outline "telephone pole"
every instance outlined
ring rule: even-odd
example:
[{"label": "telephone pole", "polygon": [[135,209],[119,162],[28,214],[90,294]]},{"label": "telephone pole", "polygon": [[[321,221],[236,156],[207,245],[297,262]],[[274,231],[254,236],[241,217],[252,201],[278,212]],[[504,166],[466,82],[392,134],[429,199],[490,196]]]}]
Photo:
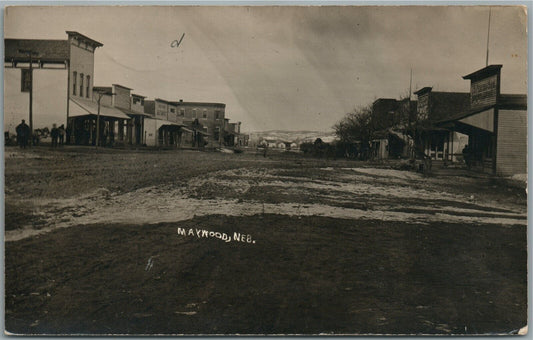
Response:
[{"label": "telephone pole", "polygon": [[97,102],[98,106],[97,114],[96,127],[96,139],[95,148],[98,149],[98,147],[100,140],[100,114],[101,100],[104,95],[114,96],[114,93],[108,92],[101,92],[95,91],[93,92],[97,92],[98,96]]},{"label": "telephone pole", "polygon": [[31,57],[38,57],[38,53],[36,51],[19,49],[19,53],[27,54],[29,57],[29,81],[30,85],[29,92],[29,122],[30,132],[29,143],[32,147],[33,145],[33,110],[32,106],[33,102],[33,58]]},{"label": "telephone pole", "polygon": [[489,45],[490,31],[491,13],[491,7],[489,7],[488,27],[487,38],[486,55],[486,66],[488,66],[489,56]]}]

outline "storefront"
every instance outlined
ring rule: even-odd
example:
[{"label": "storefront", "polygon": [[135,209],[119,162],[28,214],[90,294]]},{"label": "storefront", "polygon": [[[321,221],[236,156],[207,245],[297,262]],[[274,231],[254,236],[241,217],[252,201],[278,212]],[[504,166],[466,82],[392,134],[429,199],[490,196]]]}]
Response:
[{"label": "storefront", "polygon": [[468,135],[468,144],[464,151],[465,156],[469,161],[472,169],[504,176],[527,173],[527,96],[518,94],[501,94],[500,89],[501,69],[503,65],[491,65],[484,68],[463,77],[463,78],[471,81],[471,101],[470,110],[460,113],[448,120],[441,122],[439,126]]},{"label": "storefront", "polygon": [[[113,146],[116,142],[116,134],[118,123],[123,124],[128,122],[130,118],[118,109],[103,105],[98,108],[98,104],[92,101],[78,98],[74,99],[70,98],[70,111],[67,134],[67,138],[69,142],[78,145],[96,145],[97,138],[99,141],[98,146]],[[100,130],[97,132],[97,125]]]}]

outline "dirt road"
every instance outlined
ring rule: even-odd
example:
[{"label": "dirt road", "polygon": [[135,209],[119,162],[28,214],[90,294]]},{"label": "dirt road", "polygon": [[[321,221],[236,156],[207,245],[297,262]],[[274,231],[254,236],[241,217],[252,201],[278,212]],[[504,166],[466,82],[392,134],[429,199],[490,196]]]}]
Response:
[{"label": "dirt road", "polygon": [[16,333],[151,334],[254,334],[383,333],[466,334],[508,332],[526,325],[527,297],[526,197],[524,191],[488,177],[446,176],[426,177],[415,173],[351,161],[310,159],[288,154],[274,154],[267,158],[250,154],[227,154],[190,151],[145,152],[79,149],[21,151],[7,148],[6,153],[6,330]]}]

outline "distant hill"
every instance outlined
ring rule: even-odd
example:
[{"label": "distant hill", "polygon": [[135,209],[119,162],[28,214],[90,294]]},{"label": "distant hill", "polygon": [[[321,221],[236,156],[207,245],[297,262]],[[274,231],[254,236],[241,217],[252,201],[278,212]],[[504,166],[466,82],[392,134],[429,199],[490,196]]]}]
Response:
[{"label": "distant hill", "polygon": [[256,143],[264,139],[279,142],[293,142],[297,143],[306,142],[314,142],[317,138],[321,138],[325,142],[332,142],[335,138],[335,132],[331,131],[308,131],[304,130],[300,131],[271,130],[265,131],[253,132],[249,133],[250,137],[250,142]]}]

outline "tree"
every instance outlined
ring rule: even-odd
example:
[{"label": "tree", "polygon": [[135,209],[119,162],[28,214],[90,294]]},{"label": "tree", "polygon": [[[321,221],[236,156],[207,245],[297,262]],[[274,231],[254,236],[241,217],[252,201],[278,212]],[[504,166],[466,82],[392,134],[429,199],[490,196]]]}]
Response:
[{"label": "tree", "polygon": [[348,113],[338,122],[333,127],[337,136],[341,142],[350,143],[358,142],[367,143],[371,138],[374,132],[371,124],[372,116],[372,111],[370,107],[361,107],[359,108],[355,108],[352,112]]}]

